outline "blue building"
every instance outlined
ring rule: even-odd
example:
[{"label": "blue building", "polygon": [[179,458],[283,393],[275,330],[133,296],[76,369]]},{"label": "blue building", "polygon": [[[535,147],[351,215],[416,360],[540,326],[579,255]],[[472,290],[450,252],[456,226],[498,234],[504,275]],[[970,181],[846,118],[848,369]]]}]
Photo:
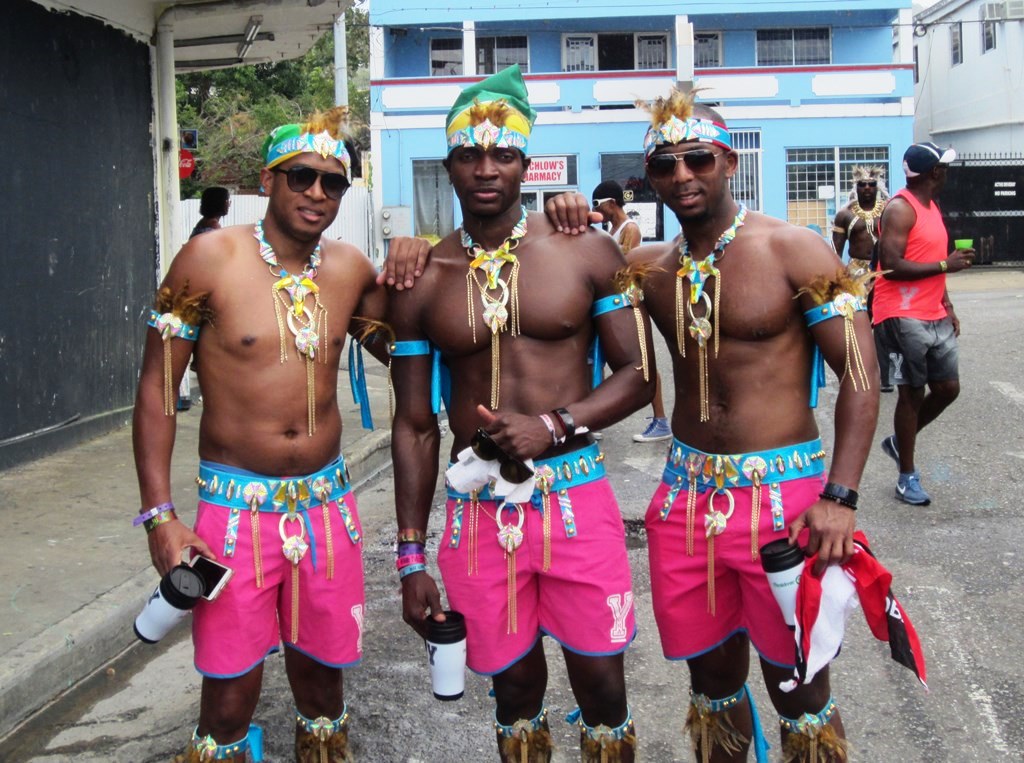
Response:
[{"label": "blue building", "polygon": [[445,157],[444,116],[460,90],[468,83],[516,62],[522,67],[538,117],[528,149],[534,162],[522,191],[526,206],[537,209],[547,197],[569,189],[588,195],[601,180],[618,180],[627,191],[627,210],[639,218],[647,240],[669,239],[678,233],[678,222],[664,211],[644,178],[642,140],[650,118],[634,101],[665,95],[673,84],[701,88],[700,99],[716,106],[728,122],[741,160],[732,193],[752,208],[802,225],[815,224],[825,229],[851,187],[850,167],[861,162],[896,167],[913,134],[912,14],[909,0],[755,0],[682,3],[573,0],[550,4],[545,0],[448,0],[441,6],[397,0],[373,0],[371,7],[371,118],[374,203],[379,222],[378,248],[390,236],[408,234],[444,236],[459,224],[459,211],[440,160]]}]

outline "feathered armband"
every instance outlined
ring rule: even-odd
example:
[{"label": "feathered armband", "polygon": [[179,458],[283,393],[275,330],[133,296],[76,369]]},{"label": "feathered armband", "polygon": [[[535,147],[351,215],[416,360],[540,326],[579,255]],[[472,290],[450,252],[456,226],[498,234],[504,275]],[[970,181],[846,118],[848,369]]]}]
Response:
[{"label": "feathered armband", "polygon": [[164,286],[156,293],[155,306],[149,313],[147,324],[159,332],[163,341],[164,375],[164,413],[168,416],[175,416],[176,403],[172,378],[171,339],[176,338],[194,342],[198,337],[201,324],[209,319],[210,313],[207,303],[208,293],[189,296],[189,285],[187,281],[178,292],[173,292],[170,287]]}]

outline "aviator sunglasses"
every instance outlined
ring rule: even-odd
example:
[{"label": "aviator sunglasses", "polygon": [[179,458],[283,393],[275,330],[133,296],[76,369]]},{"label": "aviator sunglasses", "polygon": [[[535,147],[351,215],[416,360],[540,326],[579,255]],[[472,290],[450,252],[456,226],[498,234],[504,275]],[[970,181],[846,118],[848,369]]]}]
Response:
[{"label": "aviator sunglasses", "polygon": [[324,194],[329,198],[336,201],[340,199],[348,189],[350,184],[346,176],[340,173],[322,171],[300,165],[287,169],[273,168],[272,172],[285,174],[289,189],[296,193],[301,193],[307,190],[319,179]]},{"label": "aviator sunglasses", "polygon": [[676,163],[681,160],[693,174],[706,174],[712,171],[715,165],[717,158],[720,154],[709,149],[695,149],[687,152],[655,154],[646,163],[647,172],[650,177],[660,179],[670,176],[675,173]]},{"label": "aviator sunglasses", "polygon": [[481,459],[490,461],[497,460],[500,465],[499,471],[502,477],[509,482],[516,484],[524,482],[534,474],[533,470],[522,461],[509,454],[494,441],[490,434],[481,428],[478,427],[471,441],[471,448],[474,454]]}]

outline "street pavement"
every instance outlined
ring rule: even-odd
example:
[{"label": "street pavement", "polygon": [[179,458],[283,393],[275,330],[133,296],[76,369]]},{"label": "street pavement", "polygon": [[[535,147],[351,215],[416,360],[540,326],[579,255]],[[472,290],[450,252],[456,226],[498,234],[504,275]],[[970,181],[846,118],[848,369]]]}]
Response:
[{"label": "street pavement", "polygon": [[[883,395],[879,427],[862,484],[858,521],[878,557],[894,574],[894,589],[921,636],[928,664],[929,692],[888,656],[887,646],[872,638],[860,613],[852,614],[842,655],[833,663],[833,688],[853,745],[852,760],[922,762],[1020,759],[1024,734],[1019,718],[1024,706],[1024,600],[1021,505],[1024,401],[1019,334],[1024,297],[1024,272],[987,269],[953,276],[949,288],[964,328],[961,340],[962,396],[919,440],[918,463],[934,504],[912,508],[894,500],[895,467],[876,445],[890,431],[895,395]],[[21,762],[164,761],[181,749],[194,723],[200,688],[185,627],[152,648],[135,642],[129,624],[156,582],[141,532],[129,525],[138,504],[128,431],[119,431],[54,456],[0,473],[0,500],[9,552],[0,556],[0,736],[0,761]],[[362,433],[344,380],[339,387],[347,427],[342,447],[353,462],[364,532],[367,606],[363,664],[345,674],[355,753],[364,761],[479,761],[495,759],[488,681],[470,674],[465,698],[448,704],[432,699],[422,643],[402,621],[391,545],[394,534],[392,476],[388,464],[386,432]],[[664,444],[633,444],[647,410],[605,430],[602,446],[629,533],[639,634],[626,659],[628,686],[640,737],[641,760],[660,762],[692,760],[682,729],[688,686],[685,666],[663,660],[653,620],[642,516],[663,464]],[[268,659],[256,721],[266,729],[266,761],[291,761],[291,703],[281,658]],[[558,762],[576,759],[577,737],[560,719],[574,706],[558,650],[549,641],[549,704]],[[198,409],[181,415],[174,467],[174,496],[183,507],[193,499]],[[387,397],[384,369],[369,368],[377,425],[386,421]],[[773,716],[755,666],[752,684],[771,742],[775,740]],[[823,439],[830,446],[834,378],[818,407]],[[443,495],[437,492],[430,527],[430,558],[441,534]],[[64,691],[62,697],[25,721],[25,717]],[[667,351],[660,346],[658,363],[668,371]]]}]

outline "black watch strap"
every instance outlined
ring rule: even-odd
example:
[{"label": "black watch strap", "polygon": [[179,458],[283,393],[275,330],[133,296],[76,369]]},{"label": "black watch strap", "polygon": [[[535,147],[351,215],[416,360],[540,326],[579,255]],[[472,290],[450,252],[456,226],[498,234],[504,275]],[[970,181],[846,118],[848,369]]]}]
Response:
[{"label": "black watch strap", "polygon": [[856,510],[859,496],[857,492],[849,488],[839,484],[831,482],[827,482],[820,494],[821,498],[833,501],[853,510]]}]

